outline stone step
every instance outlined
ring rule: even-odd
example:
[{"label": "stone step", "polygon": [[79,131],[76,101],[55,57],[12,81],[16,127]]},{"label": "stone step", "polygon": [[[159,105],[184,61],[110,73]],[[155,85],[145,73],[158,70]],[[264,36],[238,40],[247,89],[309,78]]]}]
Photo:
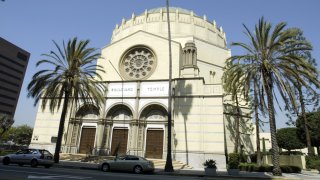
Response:
[{"label": "stone step", "polygon": [[[106,159],[112,159],[115,157],[113,156],[92,156],[84,154],[69,154],[61,153],[60,156],[60,160],[71,161],[85,162],[92,163],[100,164],[101,163]],[[179,161],[172,161],[173,166],[174,170],[185,169],[192,169],[192,167]],[[147,159],[154,162],[155,168],[160,169],[164,169],[166,162],[166,160],[162,159]]]},{"label": "stone step", "polygon": [[[192,167],[179,161],[172,161],[173,168],[176,170],[183,169],[192,169]],[[166,160],[162,159],[147,159],[154,162],[155,168],[162,169],[164,169],[166,162]]]}]

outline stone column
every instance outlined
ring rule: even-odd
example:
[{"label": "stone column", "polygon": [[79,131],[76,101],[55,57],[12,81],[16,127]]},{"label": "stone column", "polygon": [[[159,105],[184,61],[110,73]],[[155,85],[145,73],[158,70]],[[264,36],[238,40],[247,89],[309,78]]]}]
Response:
[{"label": "stone column", "polygon": [[74,127],[74,123],[72,121],[74,120],[70,119],[68,123],[68,126],[66,138],[65,149],[64,147],[63,153],[70,153],[71,151],[71,146],[72,132]]},{"label": "stone column", "polygon": [[112,121],[110,120],[106,120],[105,127],[104,135],[103,146],[104,152],[106,155],[110,155],[111,151],[110,147],[111,145],[111,141],[112,125]]},{"label": "stone column", "polygon": [[103,142],[104,138],[103,138],[104,136],[105,124],[103,120],[102,119],[97,122],[97,133],[96,142],[95,151],[95,155],[99,155],[104,154],[103,151],[103,146],[104,146]]},{"label": "stone column", "polygon": [[79,145],[78,143],[80,142],[79,137],[80,132],[81,128],[81,121],[77,120],[74,120],[70,123],[72,123],[72,129],[70,133],[71,133],[71,135],[70,148],[69,153],[73,153],[74,154],[78,153],[78,145]]}]

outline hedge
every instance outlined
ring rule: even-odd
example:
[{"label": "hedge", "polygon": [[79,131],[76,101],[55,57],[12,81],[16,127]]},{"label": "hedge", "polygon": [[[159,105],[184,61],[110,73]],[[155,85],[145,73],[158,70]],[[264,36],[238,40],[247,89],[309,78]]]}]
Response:
[{"label": "hedge", "polygon": [[[273,166],[266,165],[258,166],[254,163],[240,163],[239,168],[241,171],[258,172],[272,172]],[[301,168],[296,166],[281,165],[280,167],[283,173],[301,173]]]}]

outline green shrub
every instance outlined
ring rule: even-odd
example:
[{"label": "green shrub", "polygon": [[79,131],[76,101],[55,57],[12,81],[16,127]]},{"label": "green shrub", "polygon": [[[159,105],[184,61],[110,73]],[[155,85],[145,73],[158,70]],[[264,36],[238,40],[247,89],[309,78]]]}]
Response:
[{"label": "green shrub", "polygon": [[[250,154],[249,156],[251,160],[252,163],[257,163],[257,153],[255,152],[254,154]],[[261,154],[262,156],[262,153]]]},{"label": "green shrub", "polygon": [[309,169],[317,169],[317,167],[315,167],[319,164],[320,160],[320,157],[318,156],[306,156],[306,168]]},{"label": "green shrub", "polygon": [[211,159],[209,159],[207,160],[202,164],[207,168],[217,168],[216,165],[216,161]]},{"label": "green shrub", "polygon": [[320,168],[320,160],[315,160],[311,161],[309,166],[313,168],[309,168],[311,169],[315,169],[319,170]]},{"label": "green shrub", "polygon": [[228,168],[231,169],[238,169],[239,167],[239,159],[240,157],[238,153],[230,153],[229,155]]},{"label": "green shrub", "polygon": [[255,163],[240,163],[239,166],[240,171],[247,171],[251,172],[255,170],[257,166]]},{"label": "green shrub", "polygon": [[257,166],[257,164],[255,163],[240,163],[239,167],[240,171],[258,172],[272,172],[272,166],[266,165]]},{"label": "green shrub", "polygon": [[251,172],[255,171],[257,166],[256,164],[249,164],[248,167],[248,171]]},{"label": "green shrub", "polygon": [[247,163],[248,155],[244,154],[239,154],[239,162],[246,163]]},{"label": "green shrub", "polygon": [[315,170],[316,168],[319,172],[320,174],[320,161],[315,161]]},{"label": "green shrub", "polygon": [[16,151],[7,150],[4,150],[0,151],[0,156],[3,156],[9,154],[15,153]]},{"label": "green shrub", "polygon": [[258,167],[257,171],[260,172],[272,172],[273,167],[268,165],[262,165]]},{"label": "green shrub", "polygon": [[301,173],[301,168],[296,166],[282,165],[280,167],[282,172],[285,173]]},{"label": "green shrub", "polygon": [[289,151],[293,149],[301,149],[305,147],[305,145],[298,137],[297,132],[297,128],[293,127],[290,127],[286,128],[282,128],[277,130],[276,135],[277,142],[279,147],[285,149]]},{"label": "green shrub", "polygon": [[240,163],[239,166],[239,170],[242,171],[247,171],[247,163]]}]

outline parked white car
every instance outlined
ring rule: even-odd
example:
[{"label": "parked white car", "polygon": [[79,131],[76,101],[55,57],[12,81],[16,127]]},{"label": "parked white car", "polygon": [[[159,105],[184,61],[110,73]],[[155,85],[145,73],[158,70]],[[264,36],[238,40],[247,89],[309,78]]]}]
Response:
[{"label": "parked white car", "polygon": [[127,155],[123,156],[118,156],[116,157],[112,160],[108,160],[104,161],[101,165],[101,170],[106,172],[109,171],[131,171],[137,174],[144,172],[153,172],[154,170],[154,163],[142,157],[130,155]]},{"label": "parked white car", "polygon": [[50,168],[53,164],[54,163],[53,159],[53,155],[48,151],[43,149],[22,149],[24,150],[20,150],[13,154],[9,154],[4,156],[2,162],[5,165],[9,165],[10,163],[17,164],[20,166],[22,166],[25,164],[29,164],[33,167],[37,167],[38,165],[42,165],[46,167],[46,168]]}]

